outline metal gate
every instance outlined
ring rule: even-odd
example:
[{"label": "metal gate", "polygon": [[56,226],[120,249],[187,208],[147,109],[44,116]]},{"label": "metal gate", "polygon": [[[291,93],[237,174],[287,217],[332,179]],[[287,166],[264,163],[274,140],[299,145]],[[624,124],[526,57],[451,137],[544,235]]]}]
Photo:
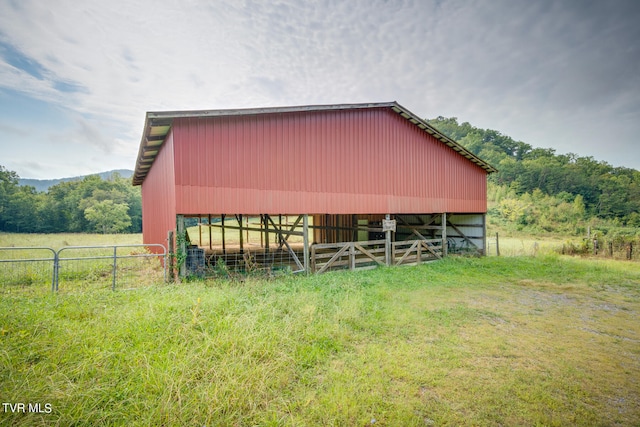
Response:
[{"label": "metal gate", "polygon": [[56,251],[48,247],[0,247],[0,284],[3,292],[11,289],[20,288],[36,288],[46,284],[53,289],[55,281],[55,269]]},{"label": "metal gate", "polygon": [[29,290],[41,289],[44,284],[54,291],[62,290],[80,290],[100,288],[109,288],[114,289],[133,288],[166,281],[166,250],[163,245],[155,244],[143,245],[69,246],[56,250],[46,247],[0,247],[0,282],[2,293],[16,289]]}]

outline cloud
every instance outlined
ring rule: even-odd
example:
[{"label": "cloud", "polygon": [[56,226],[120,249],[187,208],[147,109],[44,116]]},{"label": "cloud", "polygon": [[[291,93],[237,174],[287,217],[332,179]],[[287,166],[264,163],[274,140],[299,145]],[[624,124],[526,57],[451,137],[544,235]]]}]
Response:
[{"label": "cloud", "polygon": [[93,147],[99,150],[102,154],[109,155],[122,151],[123,141],[114,137],[111,132],[105,132],[105,124],[97,120],[87,119],[81,116],[77,116],[73,127],[67,129],[63,129],[49,134],[49,140],[54,144],[59,146],[69,144],[86,147]]},{"label": "cloud", "polygon": [[12,135],[18,137],[25,137],[29,135],[29,131],[21,127],[14,126],[6,123],[0,122],[0,133],[3,133]]},{"label": "cloud", "polygon": [[26,178],[36,176],[44,176],[41,174],[48,172],[48,166],[42,162],[24,161],[20,161],[13,163],[12,167],[20,169],[23,173],[19,174],[20,178]]},{"label": "cloud", "polygon": [[[496,129],[535,145],[566,144],[577,134],[575,127],[597,133],[595,122],[624,125],[615,133],[631,140],[640,130],[640,48],[639,3],[632,1],[598,2],[512,1],[401,1],[297,2],[162,0],[148,2],[58,1],[54,8],[47,2],[29,0],[7,3],[0,18],[0,85],[55,105],[66,111],[71,125],[47,131],[58,145],[70,140],[93,149],[88,158],[100,158],[96,153],[134,160],[146,111],[385,101],[396,100],[423,117],[456,116],[477,126]],[[581,135],[583,153],[601,153],[598,139]]]}]

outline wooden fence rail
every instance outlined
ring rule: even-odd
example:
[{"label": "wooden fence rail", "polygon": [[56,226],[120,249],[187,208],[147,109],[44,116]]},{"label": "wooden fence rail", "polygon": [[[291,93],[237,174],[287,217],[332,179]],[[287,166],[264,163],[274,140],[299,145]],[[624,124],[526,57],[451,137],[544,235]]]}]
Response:
[{"label": "wooden fence rail", "polygon": [[378,265],[388,265],[386,258],[385,240],[373,240],[375,241],[355,242],[347,242],[331,244],[316,244],[311,247],[311,265],[312,271],[321,273],[331,268],[336,269],[340,268],[354,270],[354,269],[371,268]]},{"label": "wooden fence rail", "polygon": [[394,261],[394,265],[411,264],[420,264],[420,263],[442,258],[442,239],[420,239],[418,240],[413,240],[397,242],[392,242],[392,250]]},{"label": "wooden fence rail", "polygon": [[391,250],[387,251],[387,240],[381,240],[354,242],[348,242],[328,244],[316,244],[311,246],[311,268],[313,272],[320,273],[333,269],[349,269],[349,270],[374,268],[379,265],[391,265],[416,264],[442,258],[442,239],[420,239],[391,243]]}]

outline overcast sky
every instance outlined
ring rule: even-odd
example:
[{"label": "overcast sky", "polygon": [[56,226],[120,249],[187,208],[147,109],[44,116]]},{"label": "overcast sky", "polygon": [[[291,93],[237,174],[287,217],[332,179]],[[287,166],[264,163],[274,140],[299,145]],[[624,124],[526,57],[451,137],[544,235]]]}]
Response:
[{"label": "overcast sky", "polygon": [[0,0],[0,164],[24,178],[62,178],[120,168],[134,169],[146,111],[206,109],[396,101],[422,118],[454,117],[478,127],[494,129],[533,146],[597,158],[616,166],[640,168],[640,1],[433,0],[398,1],[390,0],[295,1],[99,0]]}]

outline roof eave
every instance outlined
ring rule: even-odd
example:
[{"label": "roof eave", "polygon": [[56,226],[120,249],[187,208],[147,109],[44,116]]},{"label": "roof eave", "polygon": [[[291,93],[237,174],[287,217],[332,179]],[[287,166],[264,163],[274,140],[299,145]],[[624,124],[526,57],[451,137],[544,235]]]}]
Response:
[{"label": "roof eave", "polygon": [[425,120],[420,118],[396,102],[394,102],[392,108],[397,113],[409,121],[445,144],[461,155],[479,166],[490,174],[497,172],[497,169],[468,150],[460,144],[447,136],[432,126]]}]

